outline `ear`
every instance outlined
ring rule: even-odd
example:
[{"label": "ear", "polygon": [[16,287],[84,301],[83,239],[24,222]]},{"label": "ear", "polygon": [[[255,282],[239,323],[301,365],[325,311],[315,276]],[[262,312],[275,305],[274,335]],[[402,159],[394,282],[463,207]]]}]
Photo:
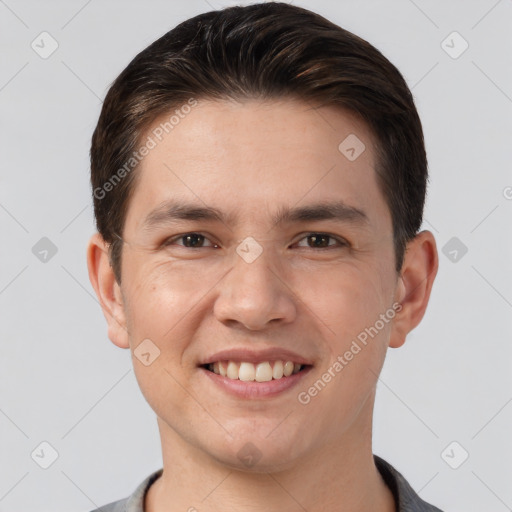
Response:
[{"label": "ear", "polygon": [[419,324],[423,317],[427,307],[433,283],[438,271],[438,255],[434,235],[429,231],[422,231],[413,239],[407,245],[400,277],[398,279],[395,296],[395,300],[401,304],[402,308],[397,313],[393,321],[389,347],[396,348],[404,344],[407,334]]},{"label": "ear", "polygon": [[121,289],[115,278],[113,270],[110,264],[108,246],[100,234],[96,233],[90,239],[87,249],[87,262],[90,281],[95,291],[101,306],[108,325],[108,337],[115,345],[121,348],[129,348],[129,338],[126,326],[126,317],[122,298]]}]

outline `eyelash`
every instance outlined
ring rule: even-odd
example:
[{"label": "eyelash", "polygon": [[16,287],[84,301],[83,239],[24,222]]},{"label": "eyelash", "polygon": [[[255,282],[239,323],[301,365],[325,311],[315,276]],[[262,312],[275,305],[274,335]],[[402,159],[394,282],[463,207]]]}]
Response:
[{"label": "eyelash", "polygon": [[[326,247],[317,247],[316,249],[320,250],[326,250],[336,248],[350,247],[350,245],[347,241],[342,238],[336,237],[327,233],[319,232],[309,232],[298,241],[297,243],[314,235],[318,235],[322,237],[326,237],[336,241],[338,244],[329,245]],[[201,233],[195,232],[189,232],[170,238],[163,242],[162,246],[169,246],[173,245],[175,241],[182,239],[190,235],[198,235],[203,236],[206,240],[210,240],[206,236]],[[213,242],[212,241],[213,246],[203,247],[199,247],[199,249],[209,248],[214,248],[219,245]],[[178,245],[186,249],[194,249],[194,247],[187,247],[184,245]],[[306,247],[308,248],[315,249],[315,247]]]}]

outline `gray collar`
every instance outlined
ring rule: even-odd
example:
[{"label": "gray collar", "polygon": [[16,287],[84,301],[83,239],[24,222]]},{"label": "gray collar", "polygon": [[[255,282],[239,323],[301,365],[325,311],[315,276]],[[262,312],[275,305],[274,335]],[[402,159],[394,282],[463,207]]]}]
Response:
[{"label": "gray collar", "polygon": [[[442,512],[441,510],[423,501],[413,489],[402,475],[392,466],[383,459],[375,455],[374,456],[375,463],[383,479],[390,489],[397,505],[396,512]],[[143,507],[146,494],[149,488],[163,473],[162,467],[148,476],[135,490],[129,497],[122,500],[111,503],[92,512],[145,512]]]}]

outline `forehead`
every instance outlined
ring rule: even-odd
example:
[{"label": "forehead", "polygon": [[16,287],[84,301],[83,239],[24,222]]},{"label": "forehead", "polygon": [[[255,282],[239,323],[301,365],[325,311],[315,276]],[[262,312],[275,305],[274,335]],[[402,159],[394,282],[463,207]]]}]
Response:
[{"label": "forehead", "polygon": [[150,209],[173,198],[224,209],[234,219],[249,213],[254,218],[275,217],[275,213],[283,208],[299,204],[317,203],[321,200],[341,200],[352,207],[369,212],[372,221],[389,221],[389,212],[377,185],[375,171],[375,141],[369,128],[355,114],[337,107],[315,107],[305,102],[295,100],[261,101],[254,100],[242,102],[201,100],[193,109],[175,109],[155,121],[145,134],[141,141],[151,141],[152,148],[141,162],[137,171],[139,175],[128,214],[135,218],[139,227]]}]

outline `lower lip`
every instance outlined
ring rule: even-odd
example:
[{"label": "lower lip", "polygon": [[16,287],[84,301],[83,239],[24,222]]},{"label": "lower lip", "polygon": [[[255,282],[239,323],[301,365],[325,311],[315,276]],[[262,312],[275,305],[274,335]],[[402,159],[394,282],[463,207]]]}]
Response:
[{"label": "lower lip", "polygon": [[307,367],[295,374],[266,382],[244,381],[237,379],[231,379],[220,375],[201,367],[199,369],[210,379],[223,390],[230,394],[239,398],[247,399],[270,398],[281,394],[295,386],[302,380],[311,369],[311,365]]}]

